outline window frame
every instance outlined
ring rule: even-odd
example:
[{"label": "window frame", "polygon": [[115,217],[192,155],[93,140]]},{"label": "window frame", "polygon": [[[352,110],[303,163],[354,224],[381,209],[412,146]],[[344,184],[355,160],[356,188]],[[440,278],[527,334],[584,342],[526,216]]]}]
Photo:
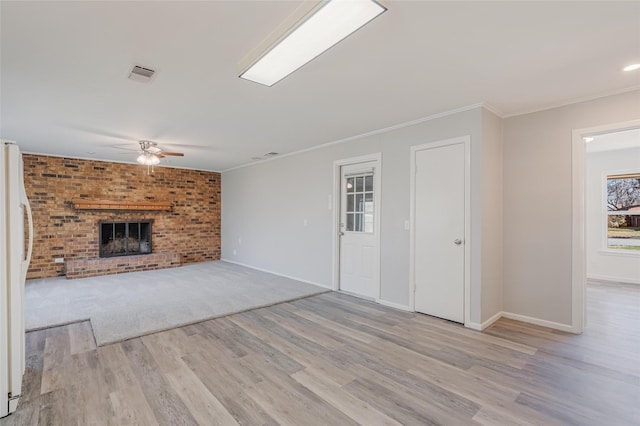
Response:
[{"label": "window frame", "polygon": [[609,247],[609,216],[629,215],[636,216],[640,216],[640,210],[631,212],[629,210],[609,211],[608,194],[608,183],[611,177],[619,177],[620,180],[626,175],[640,175],[640,168],[636,169],[615,170],[603,172],[602,177],[602,198],[601,198],[603,214],[602,237],[602,247],[600,251],[604,253],[640,257],[640,249],[636,250],[632,249]]}]

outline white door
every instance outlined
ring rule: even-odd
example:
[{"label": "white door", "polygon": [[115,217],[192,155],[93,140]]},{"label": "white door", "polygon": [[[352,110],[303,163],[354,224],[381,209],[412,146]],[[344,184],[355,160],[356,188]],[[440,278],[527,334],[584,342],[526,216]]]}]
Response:
[{"label": "white door", "polygon": [[379,188],[377,188],[376,171],[376,161],[347,165],[342,165],[341,170],[341,187],[339,247],[340,255],[339,288],[344,291],[369,298],[378,299],[378,277],[379,263],[377,229],[376,222],[380,219],[376,217]]},{"label": "white door", "polygon": [[465,240],[465,143],[454,144],[415,150],[414,217],[414,254],[415,310],[424,313],[464,324]]},{"label": "white door", "polygon": [[5,159],[6,151],[4,141],[0,140],[0,418],[9,414],[8,408],[8,395],[10,387],[9,378],[9,332],[8,319],[9,312],[8,267],[6,229],[7,229],[6,214],[7,207],[6,202],[7,193],[6,174],[7,164]]}]

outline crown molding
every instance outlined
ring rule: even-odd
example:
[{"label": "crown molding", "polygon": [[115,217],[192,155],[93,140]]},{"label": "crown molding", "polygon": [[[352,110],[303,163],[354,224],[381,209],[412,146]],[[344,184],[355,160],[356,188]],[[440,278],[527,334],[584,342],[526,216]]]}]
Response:
[{"label": "crown molding", "polygon": [[547,105],[546,106],[523,110],[512,113],[505,114],[502,118],[508,118],[540,112],[548,110],[562,107],[607,97],[611,96],[640,90],[640,85],[636,85],[627,88],[614,90],[594,95],[589,96]]},{"label": "crown molding", "polygon": [[325,148],[331,146],[352,141],[366,137],[380,134],[412,126],[436,119],[479,108],[486,108],[495,114],[498,115],[493,109],[487,108],[486,104],[481,103],[471,105],[424,117],[410,121],[398,124],[356,135],[330,142],[291,152],[267,159],[255,161],[232,167],[223,171],[222,173],[234,170],[252,166],[312,151]]}]

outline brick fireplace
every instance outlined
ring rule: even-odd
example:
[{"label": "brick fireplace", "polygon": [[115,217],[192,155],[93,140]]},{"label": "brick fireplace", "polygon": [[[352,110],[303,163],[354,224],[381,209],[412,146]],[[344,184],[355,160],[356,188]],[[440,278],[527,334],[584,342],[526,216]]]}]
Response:
[{"label": "brick fireplace", "polygon": [[[139,165],[96,161],[28,154],[23,154],[25,166],[25,187],[33,211],[35,236],[32,260],[28,274],[29,279],[68,275],[82,276],[89,271],[96,275],[169,267],[220,258],[220,173],[163,167],[156,167],[154,175],[148,175],[145,167]],[[125,252],[109,258],[100,258],[100,250],[104,242],[100,234],[101,223],[137,223],[152,222],[150,253],[143,256],[138,253]],[[135,249],[136,243],[129,239],[137,237],[129,229],[127,244]],[[111,244],[113,250],[118,251],[125,241]],[[138,243],[138,251],[144,251],[143,243]],[[84,271],[79,275],[78,266]],[[94,200],[106,200],[99,203]]]}]

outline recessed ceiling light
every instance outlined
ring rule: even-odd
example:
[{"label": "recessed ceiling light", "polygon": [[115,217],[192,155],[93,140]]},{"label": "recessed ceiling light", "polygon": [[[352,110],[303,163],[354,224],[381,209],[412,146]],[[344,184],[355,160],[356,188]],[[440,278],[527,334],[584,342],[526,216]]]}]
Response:
[{"label": "recessed ceiling light", "polygon": [[623,68],[623,71],[632,71],[640,69],[640,63],[635,63],[637,64],[632,64],[627,66]]}]

